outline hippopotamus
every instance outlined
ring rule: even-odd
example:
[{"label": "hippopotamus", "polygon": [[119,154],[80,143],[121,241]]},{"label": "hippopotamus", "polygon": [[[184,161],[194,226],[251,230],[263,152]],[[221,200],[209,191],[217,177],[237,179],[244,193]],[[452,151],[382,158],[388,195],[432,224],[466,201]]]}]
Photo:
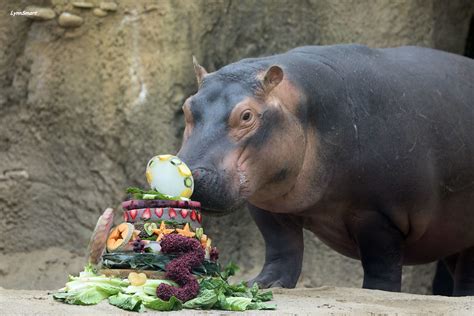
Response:
[{"label": "hippopotamus", "polygon": [[462,56],[427,48],[407,47],[376,49],[353,44],[343,45],[297,47],[285,53],[265,57],[243,59],[210,73],[193,60],[199,88],[183,105],[185,124],[183,143],[178,156],[190,166],[195,180],[194,199],[201,201],[203,210],[210,214],[226,214],[247,206],[265,241],[265,263],[260,273],[250,282],[265,287],[294,287],[301,272],[303,253],[303,229],[309,230],[332,249],[348,257],[360,260],[364,271],[363,288],[400,292],[403,265],[422,264],[440,260],[447,265],[454,281],[453,295],[474,295],[474,61]]}]

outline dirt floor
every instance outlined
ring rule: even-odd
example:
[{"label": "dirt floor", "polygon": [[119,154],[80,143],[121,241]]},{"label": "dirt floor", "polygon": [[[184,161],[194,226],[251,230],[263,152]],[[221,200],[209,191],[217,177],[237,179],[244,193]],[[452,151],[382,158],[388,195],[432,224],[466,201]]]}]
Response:
[{"label": "dirt floor", "polygon": [[[303,314],[320,315],[395,315],[399,316],[406,315],[474,315],[474,297],[451,298],[447,297],[384,292],[351,288],[326,287],[318,288],[305,288],[291,290],[279,289],[274,289],[275,302],[278,307],[276,311],[267,311],[243,313],[239,315],[248,314],[299,315]],[[110,305],[105,301],[95,306],[72,306],[57,302],[45,291],[9,290],[0,289],[0,309],[3,315],[86,315],[99,314],[129,315],[134,313],[128,313]],[[170,313],[182,315],[198,314],[215,315],[227,314],[227,312],[217,311],[201,311],[190,310]]]}]

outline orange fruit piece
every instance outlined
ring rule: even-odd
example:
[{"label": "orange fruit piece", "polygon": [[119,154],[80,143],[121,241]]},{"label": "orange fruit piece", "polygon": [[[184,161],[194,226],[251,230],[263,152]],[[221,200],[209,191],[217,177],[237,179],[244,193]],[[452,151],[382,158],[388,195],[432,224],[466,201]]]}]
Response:
[{"label": "orange fruit piece", "polygon": [[135,230],[133,224],[129,223],[122,223],[113,229],[109,235],[107,242],[107,249],[109,252],[119,250],[125,246],[129,242],[132,237]]}]

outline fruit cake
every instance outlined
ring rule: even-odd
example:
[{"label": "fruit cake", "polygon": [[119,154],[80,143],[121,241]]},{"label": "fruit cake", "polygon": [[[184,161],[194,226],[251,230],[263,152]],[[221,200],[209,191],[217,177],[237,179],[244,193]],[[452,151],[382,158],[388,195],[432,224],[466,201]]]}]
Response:
[{"label": "fruit cake", "polygon": [[97,265],[101,275],[125,278],[130,277],[140,283],[143,278],[170,279],[176,282],[181,287],[160,287],[162,300],[174,296],[185,301],[196,295],[196,276],[215,275],[219,270],[217,249],[212,246],[211,239],[205,234],[201,225],[202,219],[200,202],[189,200],[193,190],[193,179],[189,168],[177,157],[169,155],[160,155],[152,158],[147,164],[146,177],[151,189],[146,191],[138,188],[127,188],[129,198],[122,202],[123,221],[112,228],[113,210],[106,210],[98,222],[90,243],[90,263]]}]

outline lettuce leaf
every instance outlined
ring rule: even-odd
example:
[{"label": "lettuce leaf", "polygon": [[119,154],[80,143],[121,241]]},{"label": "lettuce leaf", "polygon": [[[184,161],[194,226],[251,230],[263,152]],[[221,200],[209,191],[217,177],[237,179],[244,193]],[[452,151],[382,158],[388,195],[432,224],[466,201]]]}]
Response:
[{"label": "lettuce leaf", "polygon": [[183,305],[184,308],[193,309],[210,309],[217,303],[218,299],[218,295],[215,290],[209,289],[205,289],[201,291],[197,297],[186,302]]},{"label": "lettuce leaf", "polygon": [[123,287],[128,285],[128,281],[116,278],[112,278],[97,275],[87,270],[80,273],[79,277],[70,276],[65,288],[60,292],[53,294],[53,298],[69,304],[80,305],[92,305],[96,304],[112,295],[115,295],[121,292]]},{"label": "lettuce leaf", "polygon": [[166,301],[160,299],[155,296],[146,295],[143,291],[139,291],[134,294],[125,294],[119,293],[116,295],[109,297],[109,303],[119,308],[126,310],[139,312],[144,310],[145,307],[151,309],[161,311],[165,311],[182,310],[182,302],[175,297],[171,297],[170,300]]},{"label": "lettuce leaf", "polygon": [[143,306],[142,301],[138,296],[119,293],[115,295],[109,297],[109,302],[110,304],[125,310],[134,311],[139,312],[143,310]]},{"label": "lettuce leaf", "polygon": [[91,287],[86,289],[77,291],[67,292],[60,292],[53,294],[53,298],[64,302],[69,304],[80,305],[93,305],[97,304],[109,296],[109,294],[95,287]]},{"label": "lettuce leaf", "polygon": [[248,306],[252,304],[252,300],[251,298],[243,297],[228,297],[224,300],[226,300],[226,310],[237,311],[243,311],[247,310]]},{"label": "lettuce leaf", "polygon": [[168,301],[165,301],[158,298],[156,298],[150,301],[144,301],[143,303],[145,307],[151,309],[161,311],[172,311],[181,310],[182,308],[182,302],[178,299],[176,297],[172,296]]},{"label": "lettuce leaf", "polygon": [[258,292],[254,297],[254,301],[258,302],[259,301],[264,302],[269,301],[273,299],[273,293],[271,291],[267,291],[265,292]]}]

